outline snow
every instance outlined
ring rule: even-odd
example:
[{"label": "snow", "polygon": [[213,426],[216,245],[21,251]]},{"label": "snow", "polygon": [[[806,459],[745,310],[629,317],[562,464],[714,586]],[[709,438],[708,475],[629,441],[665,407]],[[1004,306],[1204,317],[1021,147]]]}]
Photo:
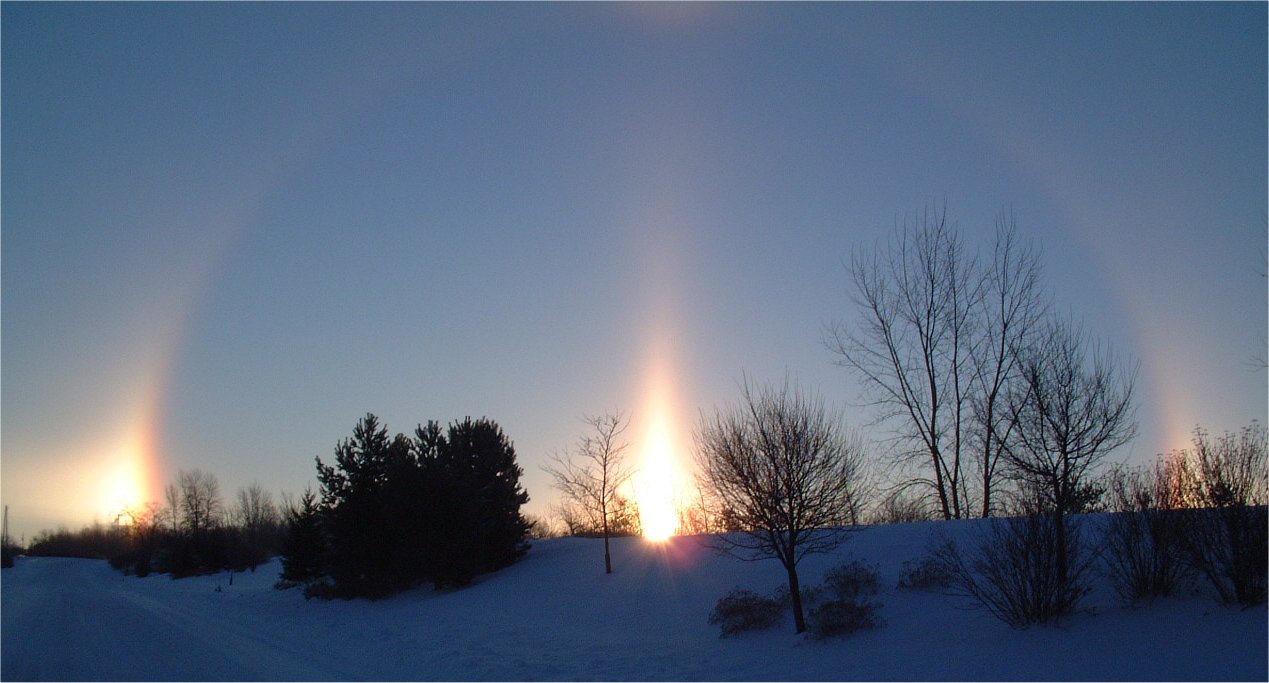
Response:
[{"label": "snow", "polygon": [[699,537],[677,537],[662,545],[629,537],[613,542],[614,575],[604,575],[601,539],[539,540],[521,562],[458,591],[437,592],[425,587],[380,601],[306,601],[298,589],[276,591],[277,561],[230,579],[227,574],[172,580],[166,576],[124,577],[102,561],[25,557],[0,575],[0,676],[7,680],[1086,680],[1267,680],[1269,614],[1263,606],[1247,610],[1220,606],[1204,594],[1122,608],[1106,585],[1097,585],[1084,610],[1061,624],[1017,631],[952,596],[895,589],[903,560],[922,558],[932,542],[944,536],[966,540],[982,530],[982,522],[946,522],[863,528],[833,556],[811,556],[801,566],[803,584],[818,582],[826,570],[847,559],[861,559],[881,571],[884,627],[840,640],[816,641],[794,634],[791,620],[772,629],[722,640],[707,618],[715,602],[734,586],[771,593],[784,579],[776,561],[744,562],[712,552]]}]

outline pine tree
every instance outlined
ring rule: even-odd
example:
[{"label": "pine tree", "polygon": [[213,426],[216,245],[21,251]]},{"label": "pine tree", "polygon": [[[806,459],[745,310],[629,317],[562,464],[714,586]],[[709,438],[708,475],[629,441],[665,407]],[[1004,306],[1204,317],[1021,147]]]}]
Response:
[{"label": "pine tree", "polygon": [[326,545],[321,524],[321,510],[312,491],[307,488],[300,498],[298,508],[288,511],[286,535],[283,544],[281,578],[288,581],[305,582],[311,581],[325,574],[325,563]]},{"label": "pine tree", "polygon": [[455,483],[464,490],[473,505],[471,509],[473,532],[478,550],[475,563],[479,571],[494,571],[510,565],[528,550],[527,538],[530,526],[520,513],[520,507],[530,499],[518,482],[523,471],[516,463],[514,446],[494,421],[484,418],[473,421],[469,416],[463,422],[450,425],[448,443],[448,456],[458,478]]},{"label": "pine tree", "polygon": [[337,592],[343,595],[385,595],[408,585],[411,577],[402,574],[398,554],[400,534],[389,512],[389,503],[395,496],[389,491],[390,473],[400,470],[409,456],[408,442],[402,434],[390,439],[386,426],[380,426],[376,415],[368,414],[356,425],[352,438],[340,442],[336,449],[334,465],[328,466],[317,460],[318,479],[321,484],[330,546],[330,570]]},{"label": "pine tree", "polygon": [[416,428],[413,440],[400,434],[391,438],[372,413],[358,422],[352,438],[338,443],[333,466],[316,461],[323,499],[318,511],[328,543],[329,569],[337,594],[345,596],[381,596],[430,580],[438,587],[467,585],[479,573],[497,570],[515,561],[526,551],[529,526],[519,509],[529,498],[518,483],[523,470],[516,465],[514,447],[494,422],[485,418],[453,423],[444,435],[436,421]]}]

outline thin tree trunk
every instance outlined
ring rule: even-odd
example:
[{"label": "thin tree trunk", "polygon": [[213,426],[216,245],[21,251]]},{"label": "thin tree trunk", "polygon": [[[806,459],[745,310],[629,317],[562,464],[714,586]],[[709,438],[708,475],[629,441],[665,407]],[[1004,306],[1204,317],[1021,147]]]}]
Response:
[{"label": "thin tree trunk", "polygon": [[795,625],[796,633],[803,633],[806,629],[800,585],[795,566],[789,563],[786,567],[788,575],[788,582]]},{"label": "thin tree trunk", "polygon": [[605,562],[606,574],[612,574],[612,565],[609,546],[609,530],[606,513],[603,525]]}]

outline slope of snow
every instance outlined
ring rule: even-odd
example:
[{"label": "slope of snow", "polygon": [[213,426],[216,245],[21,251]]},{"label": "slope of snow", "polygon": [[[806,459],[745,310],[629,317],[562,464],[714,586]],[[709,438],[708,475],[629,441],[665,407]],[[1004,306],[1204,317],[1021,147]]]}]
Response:
[{"label": "slope of snow", "polygon": [[707,618],[716,600],[736,586],[769,593],[784,580],[777,561],[743,562],[713,553],[697,537],[678,537],[665,544],[618,538],[613,545],[614,575],[603,574],[602,540],[564,539],[537,542],[524,560],[463,590],[437,593],[425,587],[381,601],[306,601],[298,590],[276,591],[277,561],[228,581],[226,574],[173,581],[165,576],[124,577],[100,561],[26,557],[0,576],[0,677],[7,680],[814,680],[1203,680],[1267,680],[1267,610],[1224,608],[1205,596],[1170,599],[1132,608],[1121,607],[1104,585],[1087,600],[1089,609],[1058,626],[1016,631],[951,596],[894,589],[903,560],[922,557],[932,541],[944,535],[968,539],[982,527],[978,521],[887,526],[862,529],[835,556],[811,556],[800,569],[804,584],[818,582],[827,569],[849,558],[876,565],[883,578],[883,628],[840,640],[814,641],[794,634],[791,621],[769,630],[721,640]]}]

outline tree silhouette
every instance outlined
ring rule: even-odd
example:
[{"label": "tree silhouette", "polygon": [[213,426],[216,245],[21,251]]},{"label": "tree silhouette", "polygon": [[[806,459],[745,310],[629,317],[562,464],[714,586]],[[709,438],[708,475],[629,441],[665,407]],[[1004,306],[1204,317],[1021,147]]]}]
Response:
[{"label": "tree silhouette", "polygon": [[899,451],[901,461],[921,463],[923,474],[913,482],[929,488],[936,501],[939,515],[947,519],[972,516],[971,468],[978,467],[979,511],[984,516],[991,514],[1003,446],[997,437],[1010,431],[1010,415],[1003,408],[1003,396],[1017,380],[1016,349],[1025,345],[1048,307],[1040,287],[1038,254],[1017,239],[1013,218],[999,218],[990,261],[981,261],[966,251],[960,233],[948,221],[945,207],[925,211],[898,227],[885,249],[853,255],[849,269],[856,289],[855,302],[864,316],[857,327],[838,322],[827,329],[823,341],[841,365],[858,373],[882,420],[895,425],[901,441],[909,446]]},{"label": "tree silhouette", "polygon": [[786,570],[797,633],[806,629],[797,565],[807,554],[829,552],[846,540],[846,524],[858,492],[861,469],[860,451],[854,441],[848,438],[838,418],[827,413],[821,400],[808,397],[787,382],[781,389],[765,387],[754,391],[746,381],[741,404],[702,421],[696,434],[698,466],[705,488],[720,506],[731,511],[743,532],[718,535],[716,548],[743,560],[778,559]]},{"label": "tree silhouette", "polygon": [[430,579],[437,587],[467,585],[477,573],[497,570],[513,562],[526,551],[529,525],[518,510],[529,498],[518,483],[522,472],[516,463],[514,448],[496,423],[484,418],[454,422],[444,435],[435,421],[417,427],[413,440],[400,433],[393,438],[371,413],[357,423],[352,438],[339,442],[333,466],[317,461],[318,479],[322,486],[322,517],[329,542],[329,566],[337,594],[347,596],[381,596]]},{"label": "tree silhouette", "polygon": [[1000,435],[1011,473],[1035,502],[1038,512],[1054,517],[1057,581],[1064,583],[1070,578],[1067,560],[1069,556],[1067,516],[1083,511],[1091,500],[1090,475],[1107,453],[1133,439],[1136,424],[1132,421],[1132,401],[1135,373],[1122,370],[1111,355],[1096,347],[1089,353],[1086,336],[1068,323],[1052,320],[1035,344],[1021,352],[1020,365],[1023,382],[1009,398],[1008,408],[1014,427],[1008,435]]},{"label": "tree silhouette", "polygon": [[591,526],[598,526],[603,536],[605,569],[608,574],[613,573],[609,540],[613,516],[618,512],[619,488],[629,481],[633,473],[622,460],[628,444],[621,438],[629,423],[628,418],[618,412],[598,416],[587,416],[582,419],[592,428],[592,432],[581,437],[574,451],[567,458],[558,454],[551,457],[552,465],[542,468],[554,478],[554,487],[561,492],[565,500],[578,507],[591,522]]}]

